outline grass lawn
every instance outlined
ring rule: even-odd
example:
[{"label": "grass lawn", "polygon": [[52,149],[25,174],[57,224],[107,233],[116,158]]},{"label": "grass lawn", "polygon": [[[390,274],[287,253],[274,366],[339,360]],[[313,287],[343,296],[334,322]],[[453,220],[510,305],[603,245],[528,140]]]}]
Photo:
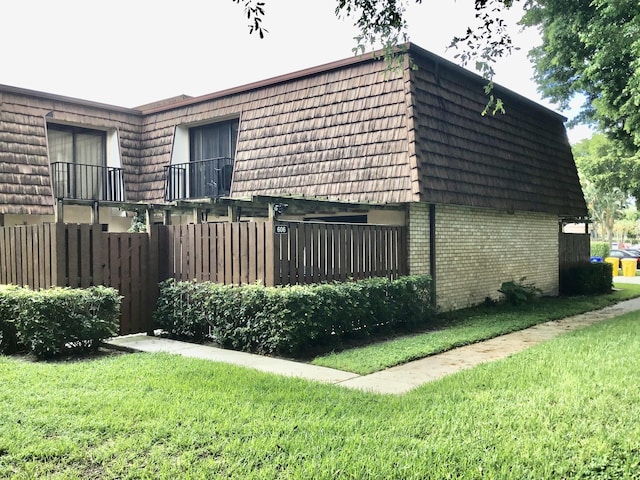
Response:
[{"label": "grass lawn", "polygon": [[317,357],[310,363],[364,375],[458,347],[526,328],[538,324],[575,315],[589,311],[596,310],[620,301],[640,296],[640,285],[630,284],[618,284],[618,290],[608,295],[592,297],[547,297],[528,305],[516,307],[501,306],[497,307],[480,307],[442,315],[440,320],[447,328],[402,337]]},{"label": "grass lawn", "polygon": [[162,354],[126,354],[78,362],[36,363],[0,356],[0,478],[32,479],[37,478],[71,479],[104,478],[372,479],[481,478],[516,479],[592,478],[640,479],[640,314],[634,313],[549,341],[507,359],[462,372],[424,386],[402,396],[378,395],[271,375],[232,366]]}]

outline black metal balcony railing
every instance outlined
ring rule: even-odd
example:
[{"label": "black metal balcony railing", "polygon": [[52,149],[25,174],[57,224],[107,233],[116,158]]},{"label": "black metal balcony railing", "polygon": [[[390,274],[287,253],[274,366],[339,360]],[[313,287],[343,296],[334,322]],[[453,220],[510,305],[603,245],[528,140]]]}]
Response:
[{"label": "black metal balcony railing", "polygon": [[233,159],[224,157],[171,165],[165,168],[165,200],[170,201],[184,199],[209,198],[226,196],[230,194],[233,166]]},{"label": "black metal balcony railing", "polygon": [[123,172],[121,168],[59,162],[51,163],[54,193],[55,199],[73,199],[82,200],[113,201],[120,202],[124,201]]}]

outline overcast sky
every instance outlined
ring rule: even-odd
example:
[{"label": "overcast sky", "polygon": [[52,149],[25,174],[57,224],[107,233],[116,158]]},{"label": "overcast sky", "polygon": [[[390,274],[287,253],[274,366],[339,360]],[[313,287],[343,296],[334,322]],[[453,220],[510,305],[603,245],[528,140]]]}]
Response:
[{"label": "overcast sky", "polygon": [[[2,50],[0,65],[0,84],[26,88],[121,106],[132,107],[181,94],[196,96],[229,88],[352,56],[357,32],[349,20],[339,20],[334,13],[336,0],[266,0],[265,27],[270,31],[264,40],[249,34],[242,7],[229,0],[181,0],[177,2],[138,0],[111,0],[107,2],[92,2],[88,0],[3,0],[0,10],[0,43]],[[420,6],[411,0],[408,12],[410,40],[421,47],[454,61],[454,51],[446,51],[451,38],[473,24],[473,0],[424,0]],[[558,111],[557,107],[542,99],[537,92],[526,52],[541,40],[535,29],[522,32],[515,23],[522,14],[518,10],[509,13],[515,43],[522,49],[510,57],[498,62],[496,82],[548,107]],[[588,129],[579,127],[569,132],[571,143],[590,135]],[[571,118],[572,111],[560,112]]]}]

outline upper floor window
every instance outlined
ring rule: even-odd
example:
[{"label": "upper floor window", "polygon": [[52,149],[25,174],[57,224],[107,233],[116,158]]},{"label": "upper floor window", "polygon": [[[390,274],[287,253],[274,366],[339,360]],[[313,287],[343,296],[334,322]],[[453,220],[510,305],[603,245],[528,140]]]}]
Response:
[{"label": "upper floor window", "polygon": [[47,127],[49,157],[51,163],[54,193],[57,198],[64,198],[88,200],[100,200],[123,201],[122,169],[107,166],[107,132],[74,126],[49,123]]},{"label": "upper floor window", "polygon": [[238,119],[195,127],[189,129],[190,141],[190,161],[198,161],[225,158],[233,160],[235,153],[236,144],[238,133]]},{"label": "upper floor window", "polygon": [[230,195],[233,169],[239,125],[239,119],[234,119],[196,126],[180,125],[176,127],[171,163],[166,169],[165,199],[170,201],[179,199],[196,198],[212,198]]},{"label": "upper floor window", "polygon": [[194,127],[189,130],[190,147],[189,182],[189,198],[202,198],[226,196],[230,194],[232,176],[239,122],[236,118],[234,120]]},{"label": "upper floor window", "polygon": [[59,162],[98,166],[106,166],[106,132],[78,127],[58,124],[47,124],[48,136],[49,152],[51,163]]}]

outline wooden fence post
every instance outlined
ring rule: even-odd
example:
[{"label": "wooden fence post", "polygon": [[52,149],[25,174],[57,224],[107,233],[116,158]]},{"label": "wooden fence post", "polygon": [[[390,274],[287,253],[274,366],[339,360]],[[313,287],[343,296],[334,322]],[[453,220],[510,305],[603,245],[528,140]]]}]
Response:
[{"label": "wooden fence post", "polygon": [[276,244],[274,236],[274,220],[267,220],[264,225],[264,237],[265,241],[264,244],[265,252],[264,257],[265,267],[265,286],[272,286],[276,285],[276,272],[279,272],[280,268],[279,257],[280,259],[279,244],[276,248]]}]

